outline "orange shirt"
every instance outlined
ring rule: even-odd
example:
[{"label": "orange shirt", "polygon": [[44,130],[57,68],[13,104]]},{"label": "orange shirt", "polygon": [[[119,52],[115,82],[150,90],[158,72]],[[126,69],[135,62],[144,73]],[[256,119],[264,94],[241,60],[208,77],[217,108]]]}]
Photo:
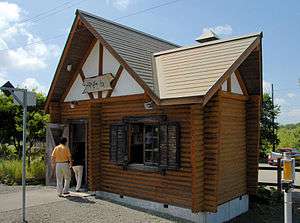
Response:
[{"label": "orange shirt", "polygon": [[67,146],[60,144],[59,145],[55,147],[53,151],[51,157],[52,155],[52,159],[56,162],[62,162],[71,161],[71,154],[69,148]]}]

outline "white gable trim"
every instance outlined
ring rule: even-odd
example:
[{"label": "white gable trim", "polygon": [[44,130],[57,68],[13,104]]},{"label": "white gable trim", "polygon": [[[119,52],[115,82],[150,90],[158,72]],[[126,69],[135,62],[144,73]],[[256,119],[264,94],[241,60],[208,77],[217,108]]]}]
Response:
[{"label": "white gable trim", "polygon": [[100,42],[98,41],[97,41],[90,53],[85,62],[82,68],[83,72],[85,76],[86,77],[90,77],[97,76],[99,73],[99,46]]},{"label": "white gable trim", "polygon": [[231,92],[234,93],[240,94],[243,95],[243,91],[242,90],[239,82],[237,78],[235,73],[234,73],[232,74],[231,75]]},{"label": "white gable trim", "polygon": [[104,47],[103,48],[103,74],[110,73],[112,73],[114,75],[116,74],[120,65],[120,64],[114,56]]},{"label": "white gable trim", "polygon": [[75,101],[88,100],[90,99],[88,94],[83,94],[82,92],[84,91],[83,82],[82,78],[81,78],[80,74],[77,74],[77,76],[73,84],[64,100],[64,102],[70,102]]},{"label": "white gable trim", "polygon": [[117,96],[124,96],[129,95],[140,94],[144,93],[144,90],[134,79],[126,70],[123,70],[117,83],[112,93],[112,97]]},{"label": "white gable trim", "polygon": [[[111,95],[112,97],[117,96],[124,96],[129,95],[140,94],[144,93],[144,90],[131,75],[129,72],[124,69],[121,74],[113,91]],[[99,55],[100,49],[100,41],[98,40],[93,47],[89,55],[84,63],[82,68],[83,74],[85,78],[93,77],[99,75],[99,65],[100,59]],[[77,77],[64,100],[66,102],[84,100],[88,100],[90,99],[88,94],[82,94],[84,88],[82,84],[83,82],[82,78],[77,73]],[[103,70],[103,74],[110,73],[115,77],[120,65],[119,61],[103,46],[103,64],[102,66]],[[102,94],[102,98],[106,98],[109,92],[105,91]],[[98,98],[98,92],[94,92],[93,95],[95,99]]]}]

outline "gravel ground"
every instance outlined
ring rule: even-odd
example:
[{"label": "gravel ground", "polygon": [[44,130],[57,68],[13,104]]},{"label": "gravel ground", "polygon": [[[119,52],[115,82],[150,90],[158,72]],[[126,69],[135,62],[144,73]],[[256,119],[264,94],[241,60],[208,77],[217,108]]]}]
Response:
[{"label": "gravel ground", "polygon": [[[22,190],[22,186],[9,186],[2,184],[0,184],[0,194],[14,193],[19,192]],[[48,188],[54,188],[52,187],[47,187],[40,185],[36,185],[38,186],[26,186],[26,190],[28,191],[29,190],[36,190]]]},{"label": "gravel ground", "polygon": [[[71,197],[62,198],[58,201],[26,208],[27,212],[26,220],[30,223],[57,222],[85,222],[92,223],[96,222],[115,223],[143,223],[152,222],[156,223],[183,222],[188,222],[168,216],[150,212],[146,212],[103,200],[95,198],[94,196],[83,197],[77,196],[69,196]],[[15,210],[0,212],[0,222],[10,223],[21,222],[21,212],[20,208]],[[13,186],[11,187],[0,185],[0,200],[1,198],[1,194],[13,193],[20,192],[21,188],[20,186]],[[39,186],[32,186],[27,188],[30,190],[42,190],[47,189],[47,187]]]},{"label": "gravel ground", "polygon": [[[135,210],[109,202],[96,199],[93,197],[86,198],[78,198],[69,200],[64,198],[62,201],[28,208],[27,211],[27,218],[28,222],[32,223],[53,222],[84,222],[94,223],[99,222],[111,223],[122,222],[127,223],[150,222],[175,222],[170,220],[169,220],[143,212]],[[21,216],[20,210],[16,210],[12,211],[1,213],[0,218],[0,222],[20,222]]]}]

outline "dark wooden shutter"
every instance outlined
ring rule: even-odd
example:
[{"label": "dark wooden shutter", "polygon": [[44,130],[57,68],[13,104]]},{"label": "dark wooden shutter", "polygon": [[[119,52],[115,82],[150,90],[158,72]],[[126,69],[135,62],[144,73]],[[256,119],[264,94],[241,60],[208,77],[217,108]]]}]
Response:
[{"label": "dark wooden shutter", "polygon": [[159,151],[159,155],[160,161],[159,166],[162,171],[166,170],[168,166],[168,125],[166,124],[162,124],[160,125],[159,136],[160,144]]},{"label": "dark wooden shutter", "polygon": [[127,135],[128,128],[126,124],[113,124],[112,126],[111,124],[110,137],[110,161],[119,165],[127,166],[128,164],[128,133]]},{"label": "dark wooden shutter", "polygon": [[180,166],[180,159],[179,134],[179,124],[174,122],[170,123],[168,123],[168,169],[178,169]]},{"label": "dark wooden shutter", "polygon": [[170,123],[165,123],[160,125],[160,165],[159,165],[161,170],[172,169],[177,169],[181,166],[180,165],[179,134],[179,124],[174,122],[168,122]]}]

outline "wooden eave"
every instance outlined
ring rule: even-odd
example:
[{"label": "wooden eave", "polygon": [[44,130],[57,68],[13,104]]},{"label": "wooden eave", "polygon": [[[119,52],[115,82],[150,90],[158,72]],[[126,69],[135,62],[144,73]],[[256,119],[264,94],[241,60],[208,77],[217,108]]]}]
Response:
[{"label": "wooden eave", "polygon": [[65,46],[63,50],[62,56],[61,56],[52,82],[48,93],[44,109],[47,113],[49,109],[49,104],[53,94],[54,88],[55,84],[56,85],[60,71],[63,65],[63,61],[66,59],[71,43],[73,38],[76,31],[76,27],[77,27],[80,21],[79,17],[77,15],[72,25],[71,30],[67,39],[66,45]]}]

